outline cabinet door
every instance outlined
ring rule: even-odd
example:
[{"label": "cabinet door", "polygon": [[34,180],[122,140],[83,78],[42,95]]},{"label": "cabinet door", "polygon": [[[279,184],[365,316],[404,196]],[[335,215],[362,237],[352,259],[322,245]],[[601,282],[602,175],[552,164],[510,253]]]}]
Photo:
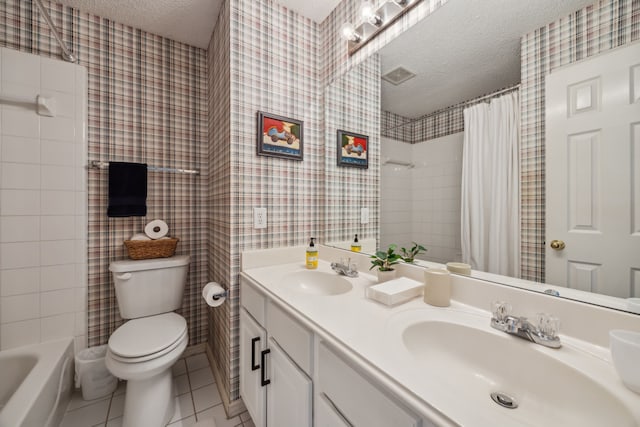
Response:
[{"label": "cabinet door", "polygon": [[251,316],[244,308],[240,309],[240,393],[245,405],[253,420],[256,427],[266,427],[266,388],[262,386],[261,377],[263,370],[267,368],[262,366],[262,352],[266,346],[266,332]]},{"label": "cabinet door", "polygon": [[352,425],[345,419],[343,415],[339,413],[332,402],[328,398],[325,393],[320,393],[315,401],[314,409],[315,415],[315,427],[352,427]]},{"label": "cabinet door", "polygon": [[283,427],[287,426],[304,427],[312,427],[312,380],[290,360],[286,354],[272,338],[269,343],[270,352],[267,364],[270,372],[270,383],[267,387],[268,391],[267,398],[267,424],[271,427]]}]

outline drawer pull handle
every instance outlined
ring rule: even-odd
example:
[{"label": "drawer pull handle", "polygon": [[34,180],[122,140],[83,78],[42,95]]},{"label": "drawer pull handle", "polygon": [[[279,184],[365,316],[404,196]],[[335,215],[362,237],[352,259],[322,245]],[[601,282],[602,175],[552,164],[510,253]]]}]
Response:
[{"label": "drawer pull handle", "polygon": [[270,379],[266,379],[265,377],[266,365],[266,355],[270,353],[270,349],[266,349],[261,352],[261,386],[265,386],[269,384],[270,384]]},{"label": "drawer pull handle", "polygon": [[260,365],[256,364],[255,344],[260,341],[260,337],[255,337],[251,339],[251,370],[254,371],[260,368]]}]

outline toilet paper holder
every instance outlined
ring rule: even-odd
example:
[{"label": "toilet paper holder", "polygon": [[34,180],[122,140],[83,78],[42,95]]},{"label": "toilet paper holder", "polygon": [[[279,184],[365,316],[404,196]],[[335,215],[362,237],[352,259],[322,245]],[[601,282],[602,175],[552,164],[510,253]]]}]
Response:
[{"label": "toilet paper holder", "polygon": [[225,290],[223,292],[216,294],[215,294],[210,297],[214,300],[218,300],[222,298],[227,298],[228,296],[228,292],[229,291]]}]

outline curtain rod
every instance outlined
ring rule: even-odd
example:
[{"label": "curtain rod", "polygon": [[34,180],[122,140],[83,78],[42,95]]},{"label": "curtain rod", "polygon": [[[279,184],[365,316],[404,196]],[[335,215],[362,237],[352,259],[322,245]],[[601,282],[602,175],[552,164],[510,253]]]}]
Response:
[{"label": "curtain rod", "polygon": [[[197,170],[186,169],[174,168],[161,167],[151,166],[147,166],[147,171],[160,172],[165,172],[181,174],[195,175],[199,175],[200,172]],[[89,163],[88,167],[92,169],[108,169],[109,165],[109,162],[99,161],[94,160]]]},{"label": "curtain rod", "polygon": [[520,83],[519,83],[512,86],[506,87],[485,95],[453,105],[449,106],[417,118],[395,126],[384,129],[383,132],[393,130],[425,119],[452,109],[459,108],[469,105],[475,104],[498,96],[503,94],[517,90],[520,88]]}]

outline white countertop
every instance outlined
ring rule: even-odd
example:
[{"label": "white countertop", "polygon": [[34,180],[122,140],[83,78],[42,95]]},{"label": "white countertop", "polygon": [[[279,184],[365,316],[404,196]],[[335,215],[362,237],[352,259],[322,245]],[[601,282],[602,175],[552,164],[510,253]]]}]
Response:
[{"label": "white countertop", "polygon": [[[354,287],[347,293],[329,296],[304,294],[284,284],[283,278],[288,274],[307,270],[301,262],[261,267],[248,268],[242,273],[274,301],[323,334],[341,344],[362,363],[367,364],[371,371],[392,390],[397,390],[403,400],[412,399],[413,407],[424,417],[433,417],[435,412],[439,413],[438,423],[444,425],[492,426],[539,425],[539,421],[524,422],[523,419],[535,420],[535,416],[526,417],[527,404],[514,411],[502,408],[490,401],[490,396],[475,396],[472,388],[464,386],[464,379],[436,366],[428,365],[404,351],[401,333],[408,323],[417,319],[459,319],[494,334],[518,341],[514,345],[548,356],[585,372],[588,377],[606,389],[616,393],[627,408],[637,406],[632,411],[635,418],[640,421],[640,396],[625,389],[617,377],[609,360],[608,349],[562,335],[563,347],[559,350],[549,349],[489,328],[490,312],[452,300],[451,307],[441,308],[426,305],[420,297],[393,308],[365,298],[365,288],[378,282],[376,277],[361,271],[360,276],[353,279],[347,278]],[[318,271],[334,274],[327,261],[320,260]],[[500,363],[501,354],[495,354],[496,363]],[[564,421],[562,426],[573,425]],[[545,408],[552,413],[554,408]]]}]

